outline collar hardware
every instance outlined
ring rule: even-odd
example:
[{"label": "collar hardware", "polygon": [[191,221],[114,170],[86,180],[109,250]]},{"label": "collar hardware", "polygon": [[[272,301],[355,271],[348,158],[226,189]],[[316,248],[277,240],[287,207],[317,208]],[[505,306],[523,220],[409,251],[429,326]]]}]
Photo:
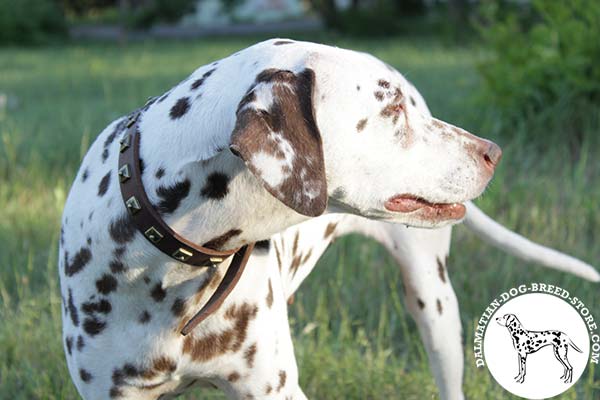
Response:
[{"label": "collar hardware", "polygon": [[254,247],[254,243],[229,251],[219,251],[203,247],[188,241],[170,228],[155,209],[148,198],[143,185],[140,168],[139,148],[140,144],[139,125],[140,110],[130,116],[126,124],[127,129],[120,143],[120,151],[118,163],[118,173],[122,198],[134,225],[152,245],[165,254],[176,261],[199,267],[215,268],[228,257],[234,256],[223,279],[215,291],[203,307],[189,320],[181,331],[181,335],[186,335],[197,325],[217,310],[238,282]]}]

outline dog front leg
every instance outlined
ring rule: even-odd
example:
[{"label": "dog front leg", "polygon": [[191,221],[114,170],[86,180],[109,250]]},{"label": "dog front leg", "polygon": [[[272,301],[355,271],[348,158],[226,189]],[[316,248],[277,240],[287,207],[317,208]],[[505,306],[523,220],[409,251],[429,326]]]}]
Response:
[{"label": "dog front leg", "polygon": [[388,250],[393,254],[400,267],[403,278],[406,302],[409,312],[416,322],[429,359],[430,366],[440,393],[440,398],[446,400],[460,400],[464,398],[462,387],[464,355],[463,357],[462,334],[458,303],[446,270],[445,260],[449,250],[451,229],[424,230],[394,226],[391,230],[396,247],[388,246]]}]

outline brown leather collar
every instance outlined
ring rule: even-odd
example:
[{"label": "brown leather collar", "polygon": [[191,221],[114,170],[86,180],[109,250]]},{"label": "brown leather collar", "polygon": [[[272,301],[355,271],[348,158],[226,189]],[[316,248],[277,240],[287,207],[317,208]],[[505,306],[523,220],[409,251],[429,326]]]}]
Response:
[{"label": "brown leather collar", "polygon": [[229,256],[234,255],[227,272],[214,293],[204,306],[188,321],[180,333],[184,336],[215,311],[222,304],[239,280],[254,246],[253,243],[234,250],[222,252],[203,247],[193,243],[180,236],[168,226],[151,204],[144,189],[141,177],[139,151],[140,136],[138,126],[139,110],[128,119],[127,129],[120,143],[119,167],[118,171],[121,193],[127,209],[135,226],[151,244],[161,251],[177,261],[194,266],[214,268]]}]

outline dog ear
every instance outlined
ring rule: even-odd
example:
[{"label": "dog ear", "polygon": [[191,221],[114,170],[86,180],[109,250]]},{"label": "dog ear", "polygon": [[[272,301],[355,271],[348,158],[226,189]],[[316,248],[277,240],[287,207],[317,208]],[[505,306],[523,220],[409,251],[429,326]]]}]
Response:
[{"label": "dog ear", "polygon": [[285,70],[268,69],[258,75],[254,84],[248,91],[238,106],[236,123],[231,139],[230,149],[234,154],[243,159],[250,171],[261,180],[264,187],[274,196],[286,205],[301,214],[313,217],[323,213],[327,205],[327,188],[321,135],[315,121],[313,105],[314,73],[310,68],[297,73]]}]

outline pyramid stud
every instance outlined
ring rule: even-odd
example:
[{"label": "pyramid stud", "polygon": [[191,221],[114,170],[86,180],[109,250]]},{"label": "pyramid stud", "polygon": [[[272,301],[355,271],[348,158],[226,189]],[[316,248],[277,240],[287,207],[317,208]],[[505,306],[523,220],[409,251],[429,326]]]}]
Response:
[{"label": "pyramid stud", "polygon": [[126,127],[129,128],[135,124],[137,120],[137,115],[136,115],[129,117],[129,118],[127,122]]},{"label": "pyramid stud", "polygon": [[132,215],[140,211],[141,210],[141,206],[139,202],[135,196],[131,196],[130,198],[126,200],[125,204],[127,208]]},{"label": "pyramid stud", "polygon": [[125,164],[119,168],[118,173],[121,184],[122,183],[126,181],[131,177],[130,173],[129,166],[128,164]]},{"label": "pyramid stud", "polygon": [[147,229],[144,233],[144,234],[150,241],[154,243],[158,243],[163,237],[163,236],[155,227],[151,226],[151,227]]},{"label": "pyramid stud", "polygon": [[179,248],[179,249],[175,251],[172,255],[172,257],[178,260],[183,262],[187,261],[191,256],[192,258],[193,253],[188,250],[183,248]]},{"label": "pyramid stud", "polygon": [[120,151],[121,153],[128,149],[130,147],[131,143],[131,135],[128,134],[124,136],[120,142]]}]

